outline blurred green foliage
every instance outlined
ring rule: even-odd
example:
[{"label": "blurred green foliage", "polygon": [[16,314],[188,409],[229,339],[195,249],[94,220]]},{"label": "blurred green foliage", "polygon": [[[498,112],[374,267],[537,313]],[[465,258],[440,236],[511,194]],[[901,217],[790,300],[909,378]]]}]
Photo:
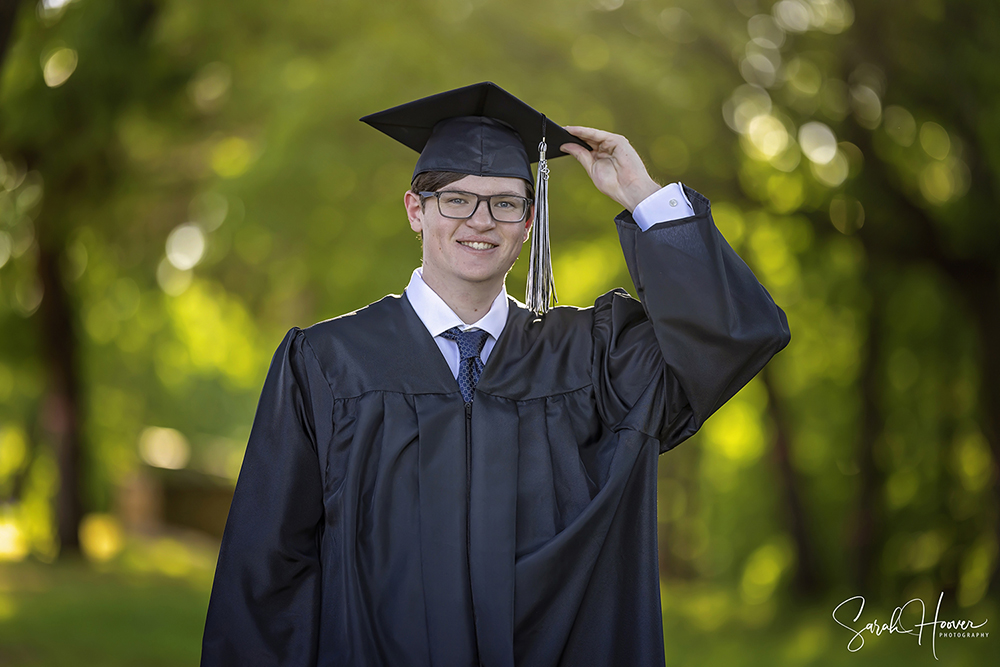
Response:
[{"label": "blurred green foliage", "polygon": [[[452,87],[491,79],[562,123],[592,125],[627,135],[662,182],[681,179],[710,198],[718,227],[788,314],[793,343],[689,443],[662,458],[659,490],[661,563],[668,634],[675,606],[703,611],[699,637],[715,634],[712,644],[671,659],[740,663],[740,653],[758,643],[773,658],[773,637],[802,644],[788,660],[805,663],[840,655],[827,626],[805,613],[794,631],[781,625],[805,598],[838,601],[864,591],[881,616],[916,595],[930,602],[942,590],[951,616],[981,617],[982,605],[995,605],[1000,435],[1000,228],[996,223],[1000,144],[1000,10],[992,0],[897,0],[853,5],[846,0],[554,0],[490,3],[480,0],[234,2],[22,0],[0,83],[0,558],[52,562],[59,552],[60,412],[45,308],[63,293],[79,394],[81,509],[92,515],[84,545],[91,557],[118,562],[131,552],[115,519],[124,482],[144,466],[179,467],[234,480],[270,355],[286,330],[353,310],[404,286],[421,253],[400,205],[416,155],[357,122],[360,115]],[[613,286],[631,287],[610,220],[617,211],[571,160],[557,160],[550,188],[556,281],[562,303],[585,305]],[[523,294],[526,262],[507,279],[511,295]],[[130,585],[83,574],[75,586]],[[45,258],[56,258],[58,280],[45,279]],[[56,617],[55,598],[29,612]],[[6,642],[19,616],[0,616]],[[196,618],[208,589],[187,599]],[[717,641],[736,626],[740,643]],[[729,608],[726,623],[705,621]]]}]

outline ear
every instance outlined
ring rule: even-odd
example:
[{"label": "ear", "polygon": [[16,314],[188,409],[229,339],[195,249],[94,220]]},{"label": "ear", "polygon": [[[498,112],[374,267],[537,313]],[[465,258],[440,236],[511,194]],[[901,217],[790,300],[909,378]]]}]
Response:
[{"label": "ear", "polygon": [[535,218],[535,208],[534,204],[531,208],[531,212],[526,221],[522,240],[522,243],[527,241],[532,226]]},{"label": "ear", "polygon": [[411,190],[407,190],[404,195],[404,203],[411,229],[415,232],[422,233],[423,204],[420,196],[415,193]]}]

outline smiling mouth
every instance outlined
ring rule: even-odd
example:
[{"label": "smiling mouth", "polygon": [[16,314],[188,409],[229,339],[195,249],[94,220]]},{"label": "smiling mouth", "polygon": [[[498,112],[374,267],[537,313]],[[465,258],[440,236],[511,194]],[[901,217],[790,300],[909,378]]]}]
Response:
[{"label": "smiling mouth", "polygon": [[459,241],[459,243],[467,247],[478,250],[486,250],[498,247],[497,244],[494,244],[485,242],[481,242]]}]

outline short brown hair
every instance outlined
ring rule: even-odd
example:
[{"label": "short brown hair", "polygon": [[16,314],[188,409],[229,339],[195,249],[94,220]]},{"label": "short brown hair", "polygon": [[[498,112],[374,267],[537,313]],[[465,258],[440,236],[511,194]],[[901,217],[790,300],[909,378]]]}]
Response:
[{"label": "short brown hair", "polygon": [[[469,175],[467,174],[454,172],[440,171],[430,171],[419,174],[413,178],[411,185],[411,190],[416,194],[425,191],[436,191]],[[534,199],[534,188],[533,184],[522,179],[526,186],[526,197],[533,202]]]}]

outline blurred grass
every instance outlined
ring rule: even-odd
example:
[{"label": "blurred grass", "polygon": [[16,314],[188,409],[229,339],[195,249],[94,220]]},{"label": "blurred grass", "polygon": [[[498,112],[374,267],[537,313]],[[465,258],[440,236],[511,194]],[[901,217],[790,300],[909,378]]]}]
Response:
[{"label": "blurred grass", "polygon": [[[0,665],[15,667],[77,666],[174,666],[198,664],[202,631],[210,588],[210,567],[188,568],[183,576],[150,570],[138,571],[128,556],[152,547],[134,544],[112,564],[100,567],[81,561],[46,565],[31,561],[0,565]],[[846,649],[851,633],[833,623],[830,613],[840,599],[804,607],[780,606],[773,600],[757,605],[745,605],[732,590],[670,583],[663,587],[663,615],[667,665],[716,667],[792,665],[872,667],[932,665],[965,666],[995,664],[997,639],[937,639],[937,662],[932,652],[929,633],[920,646],[915,637],[897,634],[865,637],[865,645],[854,654]],[[958,610],[946,599],[940,619],[966,618],[978,621],[996,617],[997,605],[988,600],[969,610]],[[868,603],[860,621],[888,621],[895,604]],[[936,601],[925,597],[930,622]]]},{"label": "blurred grass", "polygon": [[111,563],[98,566],[81,559],[49,565],[31,561],[0,564],[0,665],[15,667],[95,666],[110,667],[197,665],[217,546],[168,538],[131,540],[125,551]]},{"label": "blurred grass", "polygon": [[146,666],[197,665],[200,653],[200,643],[209,591],[185,581],[160,575],[140,575],[117,572],[99,572],[84,563],[53,566],[23,563],[0,567],[0,584],[3,588],[0,627],[0,664],[15,666]]}]

